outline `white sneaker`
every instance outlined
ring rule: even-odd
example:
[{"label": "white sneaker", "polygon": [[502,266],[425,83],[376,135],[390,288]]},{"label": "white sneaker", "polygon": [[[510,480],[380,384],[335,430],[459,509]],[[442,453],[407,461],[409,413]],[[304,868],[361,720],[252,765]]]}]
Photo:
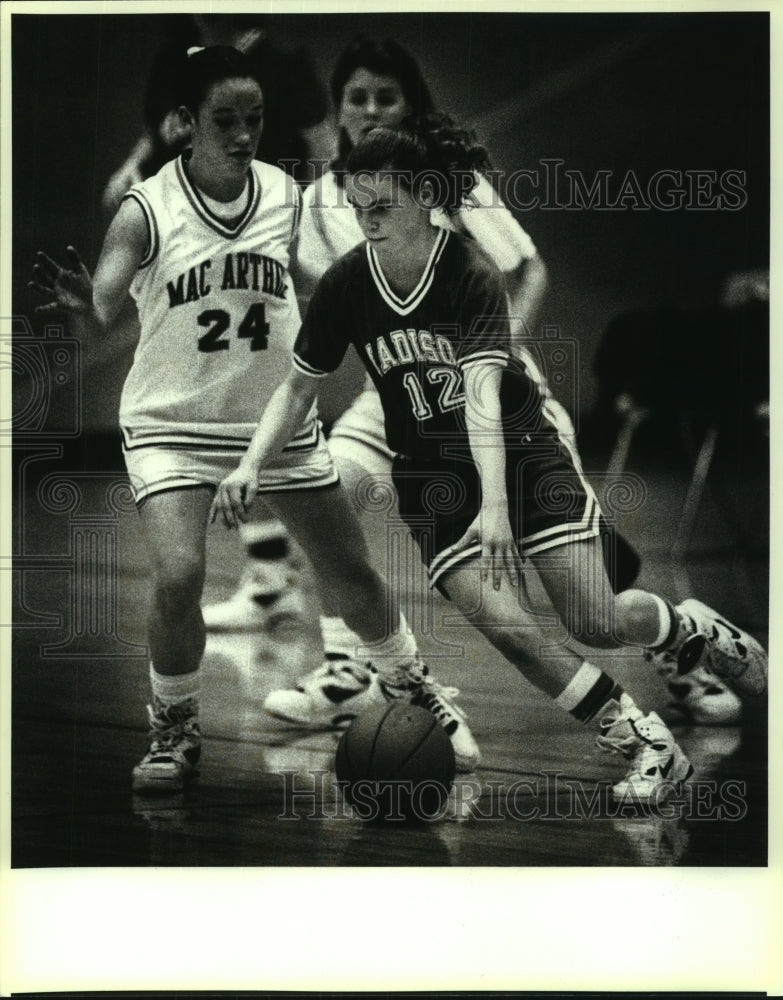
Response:
[{"label": "white sneaker", "polygon": [[431,712],[443,727],[453,744],[457,772],[473,772],[480,760],[480,751],[465,719],[465,715],[452,701],[459,693],[457,688],[444,688],[432,678],[427,668],[420,662],[396,669],[392,678],[381,681],[377,670],[370,664],[343,657],[328,661],[298,682],[296,689],[272,691],[264,702],[264,709],[274,717],[301,727],[319,729],[343,726],[374,704],[403,697]]},{"label": "white sneaker", "polygon": [[193,775],[200,756],[201,738],[198,718],[193,714],[184,715],[174,706],[156,713],[151,706],[147,706],[150,729],[150,740],[148,752],[133,770],[132,791],[142,794],[170,794],[182,791],[187,780]]},{"label": "white sneaker", "polygon": [[325,661],[323,665],[301,679],[295,689],[272,691],[264,701],[264,710],[274,717],[302,727],[321,729],[345,725],[372,705],[384,701],[384,696],[379,683],[377,671],[369,665],[346,658]]},{"label": "white sneaker", "polygon": [[695,635],[686,640],[678,654],[678,672],[685,675],[698,666],[705,666],[724,681],[739,695],[753,699],[762,697],[767,693],[768,671],[768,657],[762,646],[748,634],[734,626],[709,607],[694,599],[689,599],[678,606],[678,610],[689,616],[695,625]]},{"label": "white sneaker", "polygon": [[295,573],[285,560],[268,560],[250,559],[246,564],[238,589],[232,597],[221,603],[205,606],[202,611],[205,626],[208,632],[242,631],[272,631],[283,622],[303,619],[305,615],[304,599]]},{"label": "white sneaker", "polygon": [[422,707],[434,715],[449,737],[454,750],[456,769],[458,773],[468,773],[475,770],[481,759],[479,747],[468,726],[464,712],[454,702],[460,691],[453,687],[444,687],[433,678],[428,669],[421,661],[417,661],[407,666],[396,668],[393,678],[381,680],[381,686],[388,698],[409,697],[410,703]]},{"label": "white sneaker", "polygon": [[679,793],[682,783],[692,776],[693,768],[669,730],[655,712],[642,717],[637,708],[634,712],[629,709],[630,698],[622,694],[620,701],[612,702],[606,715],[600,720],[601,732],[595,740],[601,750],[621,753],[631,764],[624,778],[613,787],[613,797],[617,802],[627,797],[642,803],[661,802],[671,795]]}]

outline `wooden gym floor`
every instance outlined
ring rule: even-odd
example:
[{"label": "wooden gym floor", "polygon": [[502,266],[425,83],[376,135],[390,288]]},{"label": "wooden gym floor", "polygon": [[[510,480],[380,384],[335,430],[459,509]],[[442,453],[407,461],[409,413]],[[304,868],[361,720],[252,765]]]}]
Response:
[{"label": "wooden gym floor", "polygon": [[[692,791],[652,816],[627,804],[619,811],[606,796],[610,781],[622,773],[622,760],[594,749],[593,737],[531,687],[475,632],[444,621],[451,613],[446,601],[435,597],[430,625],[420,629],[420,645],[440,680],[455,685],[484,757],[477,773],[459,778],[443,818],[418,826],[367,824],[351,816],[336,796],[331,773],[337,734],[289,730],[263,715],[261,704],[269,690],[288,685],[318,663],[316,612],[306,578],[307,623],[277,639],[264,635],[210,636],[204,661],[202,711],[205,739],[199,777],[185,794],[171,800],[132,796],[129,772],[145,750],[148,681],[143,632],[147,576],[135,513],[128,506],[122,471],[68,475],[79,487],[69,494],[58,480],[57,463],[49,459],[17,466],[23,502],[15,523],[21,554],[14,577],[12,863],[14,867],[143,866],[750,866],[767,864],[767,751],[765,707],[747,715],[742,725],[723,728],[677,724],[676,733],[697,771]],[[730,474],[728,494],[746,534],[739,538],[728,529],[723,510],[705,496],[684,567],[670,563],[671,527],[681,511],[687,480],[686,463],[663,474],[650,462],[636,470],[647,482],[648,503],[623,521],[623,530],[644,557],[639,584],[681,600],[689,590],[766,642],[768,572],[765,475],[739,485]],[[644,707],[664,710],[667,691],[638,655],[591,657],[627,686]],[[206,603],[231,594],[241,565],[238,538],[215,528],[210,531]],[[415,586],[409,594],[408,616],[426,623],[426,601]]]}]

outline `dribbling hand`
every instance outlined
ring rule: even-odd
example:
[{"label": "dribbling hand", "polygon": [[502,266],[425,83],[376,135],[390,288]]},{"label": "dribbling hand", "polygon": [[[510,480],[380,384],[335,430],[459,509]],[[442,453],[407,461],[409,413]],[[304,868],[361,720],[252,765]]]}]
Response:
[{"label": "dribbling hand", "polygon": [[257,475],[249,473],[240,465],[237,469],[224,478],[219,485],[210,510],[209,519],[210,523],[214,523],[221,516],[223,523],[228,529],[237,529],[239,524],[247,522],[247,513],[257,490]]},{"label": "dribbling hand", "polygon": [[71,245],[67,249],[69,261],[68,267],[63,267],[43,252],[37,252],[37,262],[33,268],[33,279],[28,286],[41,296],[45,297],[46,301],[34,309],[38,313],[46,313],[60,311],[75,313],[86,313],[92,309],[92,279],[76,250]]}]

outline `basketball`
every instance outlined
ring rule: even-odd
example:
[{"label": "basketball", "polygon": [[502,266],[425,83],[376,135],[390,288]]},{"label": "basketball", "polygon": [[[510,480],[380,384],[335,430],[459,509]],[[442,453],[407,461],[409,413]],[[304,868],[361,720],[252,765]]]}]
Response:
[{"label": "basketball", "polygon": [[344,786],[344,794],[360,818],[371,820],[426,821],[436,818],[443,811],[455,774],[455,756],[449,738],[435,717],[423,708],[400,702],[393,702],[369,709],[355,720],[342,736],[337,748],[335,764],[336,777]]}]

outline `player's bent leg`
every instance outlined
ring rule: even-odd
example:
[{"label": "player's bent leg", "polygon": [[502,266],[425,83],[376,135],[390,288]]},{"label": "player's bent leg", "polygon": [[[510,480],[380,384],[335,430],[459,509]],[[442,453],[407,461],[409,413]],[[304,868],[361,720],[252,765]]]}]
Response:
[{"label": "player's bent leg", "polygon": [[529,681],[554,699],[556,704],[584,724],[597,723],[599,731],[596,741],[600,749],[620,752],[628,762],[627,773],[613,788],[614,799],[622,800],[630,796],[641,802],[658,802],[680,790],[681,784],[692,775],[692,767],[667,727],[655,712],[644,715],[629,695],[604,672],[561,646],[555,655],[546,656],[546,644],[552,645],[539,625],[518,603],[518,591],[504,580],[498,592],[482,581],[478,561],[463,564],[443,577],[442,587],[457,607]]},{"label": "player's bent leg", "polygon": [[204,580],[206,523],[213,491],[206,486],[162,492],[149,496],[140,507],[140,518],[148,549],[153,575],[153,592],[149,623],[149,642],[152,658],[150,669],[152,696],[148,709],[149,743],[147,752],[133,771],[133,790],[141,794],[179,792],[193,773],[200,756],[199,695],[198,669],[205,642],[205,636],[199,603]]},{"label": "player's bent leg", "polygon": [[667,678],[699,668],[703,679],[714,678],[715,684],[704,688],[712,700],[703,706],[689,705],[692,717],[701,716],[701,721],[726,724],[736,721],[739,713],[738,699],[756,700],[767,692],[767,655],[758,642],[699,601],[689,599],[675,608],[656,594],[637,589],[629,590],[614,596],[603,565],[597,538],[567,545],[568,572],[555,571],[535,555],[530,558],[536,564],[548,593],[571,635],[592,648],[611,648],[620,645],[635,646],[645,651],[645,658]]},{"label": "player's bent leg", "polygon": [[575,653],[558,644],[556,656],[546,656],[545,649],[556,644],[554,639],[547,636],[539,623],[541,619],[540,612],[534,617],[519,606],[519,588],[514,588],[504,579],[499,590],[495,590],[490,582],[482,580],[481,566],[477,558],[462,563],[441,578],[440,585],[453,604],[469,622],[489,640],[495,648],[535,686],[554,699],[566,688],[582,661]]}]

